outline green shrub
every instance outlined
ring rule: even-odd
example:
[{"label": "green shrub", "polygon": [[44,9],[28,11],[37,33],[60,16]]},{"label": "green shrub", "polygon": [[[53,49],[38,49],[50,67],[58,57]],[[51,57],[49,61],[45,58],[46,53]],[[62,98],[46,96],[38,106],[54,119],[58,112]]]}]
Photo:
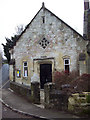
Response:
[{"label": "green shrub", "polygon": [[89,93],[86,97],[87,102],[90,103],[90,95]]},{"label": "green shrub", "polygon": [[90,115],[90,109],[84,109],[83,111],[82,109],[82,114],[86,114]]},{"label": "green shrub", "polygon": [[85,94],[79,94],[79,97],[85,97]]}]

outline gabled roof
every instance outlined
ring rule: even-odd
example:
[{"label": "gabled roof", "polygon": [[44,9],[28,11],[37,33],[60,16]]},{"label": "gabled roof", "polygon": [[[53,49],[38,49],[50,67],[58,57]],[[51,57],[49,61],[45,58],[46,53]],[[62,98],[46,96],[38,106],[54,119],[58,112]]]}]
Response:
[{"label": "gabled roof", "polygon": [[[25,28],[24,30],[19,36],[17,40],[18,41],[22,35],[24,32],[25,34],[26,29],[28,29],[30,25],[36,17],[38,14],[43,8],[49,12],[54,16],[68,27],[73,31],[76,33],[85,40],[84,37],[71,27],[57,16],[49,10],[44,6],[44,3],[43,3],[41,8],[40,9],[31,21]],[[14,47],[14,46],[13,45],[13,47]]]}]

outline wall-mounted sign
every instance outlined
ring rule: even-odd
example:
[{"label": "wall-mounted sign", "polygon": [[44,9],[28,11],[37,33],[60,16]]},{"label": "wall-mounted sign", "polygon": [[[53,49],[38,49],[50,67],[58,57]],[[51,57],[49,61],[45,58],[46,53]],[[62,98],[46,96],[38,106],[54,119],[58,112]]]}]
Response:
[{"label": "wall-mounted sign", "polygon": [[47,58],[47,56],[41,56],[41,58]]},{"label": "wall-mounted sign", "polygon": [[21,77],[21,73],[20,70],[17,70],[17,77]]}]

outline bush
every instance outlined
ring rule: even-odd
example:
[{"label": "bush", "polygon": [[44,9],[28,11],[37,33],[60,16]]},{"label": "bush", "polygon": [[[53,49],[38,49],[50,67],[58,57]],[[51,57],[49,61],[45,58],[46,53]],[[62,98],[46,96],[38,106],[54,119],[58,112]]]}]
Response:
[{"label": "bush", "polygon": [[90,103],[90,95],[89,93],[86,97],[87,103]]},{"label": "bush", "polygon": [[85,91],[83,92],[88,91],[89,93],[90,89],[90,74],[84,74],[82,75],[75,80],[71,82],[71,86],[74,88],[74,92],[81,92]]},{"label": "bush", "polygon": [[78,114],[80,115],[85,117],[85,116],[89,118],[90,116],[90,109],[83,109],[81,113]]},{"label": "bush", "polygon": [[89,92],[90,90],[90,74],[84,74],[80,76],[77,75],[79,74],[75,71],[72,72],[68,74],[64,72],[62,72],[56,71],[54,74],[54,81],[56,85],[57,89],[62,89],[62,90],[71,94],[72,93],[78,93],[76,92],[81,93],[87,91]]},{"label": "bush", "polygon": [[67,87],[71,86],[69,85],[71,82],[71,81],[77,78],[78,74],[76,71],[74,71],[70,73],[69,74],[63,71],[62,72],[56,71],[54,74],[54,81],[56,85],[57,88],[60,89],[63,87],[61,86],[65,87],[63,86]]}]

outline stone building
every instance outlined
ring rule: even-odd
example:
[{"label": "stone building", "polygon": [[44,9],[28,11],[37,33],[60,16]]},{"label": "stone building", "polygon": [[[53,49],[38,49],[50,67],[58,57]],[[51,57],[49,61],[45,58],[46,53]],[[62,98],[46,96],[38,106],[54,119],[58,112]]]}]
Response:
[{"label": "stone building", "polygon": [[90,4],[89,0],[84,0],[84,24],[83,35],[85,39],[89,39],[90,41]]},{"label": "stone building", "polygon": [[84,0],[84,24],[83,37],[87,40],[89,41],[88,45],[85,47],[87,47],[87,51],[86,56],[87,56],[86,60],[87,64],[87,73],[89,73],[90,74],[90,1],[88,0]]},{"label": "stone building", "polygon": [[10,80],[20,84],[26,85],[30,86],[32,81],[38,81],[40,84],[40,88],[43,89],[45,83],[54,81],[53,77],[53,73],[56,71],[65,71],[69,72],[74,71],[78,71],[80,75],[84,73],[87,73],[87,64],[86,60],[87,54],[86,46],[88,43],[88,41],[84,39],[82,35],[81,35],[71,27],[45,7],[43,2],[41,9],[37,12],[37,14],[35,16],[27,26],[23,32],[21,34],[15,46],[10,51],[11,56],[10,67]]}]

